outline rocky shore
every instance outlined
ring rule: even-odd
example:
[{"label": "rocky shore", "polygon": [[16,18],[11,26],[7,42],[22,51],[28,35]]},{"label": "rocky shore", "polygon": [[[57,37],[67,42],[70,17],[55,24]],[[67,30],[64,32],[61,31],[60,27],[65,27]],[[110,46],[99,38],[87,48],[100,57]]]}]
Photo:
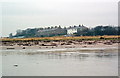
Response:
[{"label": "rocky shore", "polygon": [[118,40],[72,40],[62,41],[58,40],[60,41],[27,41],[21,42],[23,41],[11,42],[2,42],[0,47],[3,49],[55,49],[53,48],[57,49],[58,47],[58,49],[62,48],[60,49],[67,48],[111,48],[115,47],[117,48],[120,43],[120,41]]}]

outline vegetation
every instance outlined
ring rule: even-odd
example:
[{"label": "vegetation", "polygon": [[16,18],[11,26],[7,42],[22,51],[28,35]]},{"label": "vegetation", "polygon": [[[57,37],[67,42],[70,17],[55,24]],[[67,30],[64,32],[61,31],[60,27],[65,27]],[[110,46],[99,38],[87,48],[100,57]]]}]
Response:
[{"label": "vegetation", "polygon": [[[39,37],[51,37],[58,36],[67,35],[67,28],[66,27],[62,28],[60,27],[62,26],[56,26],[54,27],[40,28],[35,28],[31,29],[29,28],[25,30],[18,30],[16,34],[17,35],[12,36],[14,37],[18,37],[23,36],[24,38]],[[96,36],[111,35],[120,35],[119,31],[120,27],[106,26],[97,26],[93,28],[87,28],[86,26],[86,29],[78,29],[78,32],[73,34],[75,36]],[[10,37],[11,39],[12,34],[11,32]],[[72,26],[68,27],[68,28],[72,28],[70,27]]]},{"label": "vegetation", "polygon": [[120,38],[120,36],[109,36],[106,35],[102,36],[86,36],[72,37],[66,37],[62,36],[52,37],[42,37],[36,38],[38,37],[34,38],[18,38],[14,39],[8,38],[4,38],[0,39],[0,41],[10,42],[12,41],[16,42],[15,41],[19,42],[18,41],[22,42],[21,41],[25,42],[23,41],[60,41],[65,40],[63,41],[70,40],[104,40],[108,39],[111,40],[112,38],[112,40],[116,39],[116,40]]},{"label": "vegetation", "polygon": [[37,37],[50,37],[57,36],[66,35],[67,33],[65,28],[61,28],[61,26],[57,27],[57,26],[53,27],[41,28],[35,28],[31,29],[29,28],[25,30],[21,30],[20,32],[20,30],[16,33],[17,34],[12,37],[18,37],[23,36],[24,38]]},{"label": "vegetation", "polygon": [[86,36],[96,36],[100,35],[98,36],[109,35],[120,35],[119,31],[120,29],[120,27],[104,26],[97,26],[97,27],[90,29],[79,31],[77,31],[79,32],[75,34],[78,36],[81,36],[79,35]]}]

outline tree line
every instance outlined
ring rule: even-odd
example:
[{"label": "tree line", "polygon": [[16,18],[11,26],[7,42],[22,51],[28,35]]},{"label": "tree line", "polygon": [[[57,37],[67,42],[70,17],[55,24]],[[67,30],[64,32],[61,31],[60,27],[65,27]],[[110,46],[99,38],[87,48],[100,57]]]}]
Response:
[{"label": "tree line", "polygon": [[[72,34],[75,36],[94,36],[101,35],[99,36],[108,35],[120,35],[119,31],[120,29],[120,27],[110,26],[97,26],[93,28],[89,28],[82,30],[78,29],[77,33]],[[25,30],[17,30],[16,34],[13,36],[12,35],[11,33],[10,36],[14,37],[24,36],[25,38],[32,37],[38,37],[36,33],[39,33],[37,32],[41,30],[45,30],[56,29],[54,28],[58,29],[62,29],[65,30],[65,33],[60,35],[67,35],[67,28],[65,27],[63,28],[60,26],[57,27],[57,26],[53,27],[41,28],[33,28],[31,29],[29,28]],[[53,35],[51,36],[55,36],[57,35]],[[58,35],[60,36],[59,33]],[[45,35],[44,37],[46,37]]]},{"label": "tree line", "polygon": [[96,27],[89,29],[91,28],[89,28],[85,30],[79,31],[74,35],[78,36],[82,35],[83,36],[96,36],[100,35],[98,36],[109,35],[120,35],[119,31],[120,29],[120,27],[106,26],[96,26]]}]

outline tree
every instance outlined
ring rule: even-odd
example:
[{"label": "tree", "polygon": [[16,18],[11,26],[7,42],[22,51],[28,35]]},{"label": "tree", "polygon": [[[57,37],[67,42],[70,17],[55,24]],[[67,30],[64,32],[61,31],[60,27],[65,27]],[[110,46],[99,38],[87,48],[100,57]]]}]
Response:
[{"label": "tree", "polygon": [[59,24],[59,29],[61,29],[61,26]]},{"label": "tree", "polygon": [[52,29],[55,27],[51,26],[51,30]]},{"label": "tree", "polygon": [[19,29],[15,32],[17,32],[19,34],[23,31]]},{"label": "tree", "polygon": [[58,28],[56,25],[55,28]]},{"label": "tree", "polygon": [[13,38],[13,36],[11,32],[9,35],[9,38]]},{"label": "tree", "polygon": [[49,29],[50,29],[50,27],[46,28]]},{"label": "tree", "polygon": [[81,25],[78,26],[81,27]]}]

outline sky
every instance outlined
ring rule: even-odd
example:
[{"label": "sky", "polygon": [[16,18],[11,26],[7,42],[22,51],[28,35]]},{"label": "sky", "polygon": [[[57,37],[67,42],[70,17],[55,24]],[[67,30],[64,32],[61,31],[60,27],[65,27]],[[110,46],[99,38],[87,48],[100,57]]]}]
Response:
[{"label": "sky", "polygon": [[118,24],[118,1],[120,0],[23,0],[5,0],[1,2],[0,7],[3,10],[0,10],[0,17],[2,14],[2,19],[0,26],[1,32],[0,37],[5,37],[9,35],[11,33],[15,34],[16,30],[21,29],[23,30],[29,28],[35,28],[52,26],[56,26],[60,25],[63,27],[64,27],[82,24],[90,28],[93,27],[100,25],[113,25],[117,26]]}]

